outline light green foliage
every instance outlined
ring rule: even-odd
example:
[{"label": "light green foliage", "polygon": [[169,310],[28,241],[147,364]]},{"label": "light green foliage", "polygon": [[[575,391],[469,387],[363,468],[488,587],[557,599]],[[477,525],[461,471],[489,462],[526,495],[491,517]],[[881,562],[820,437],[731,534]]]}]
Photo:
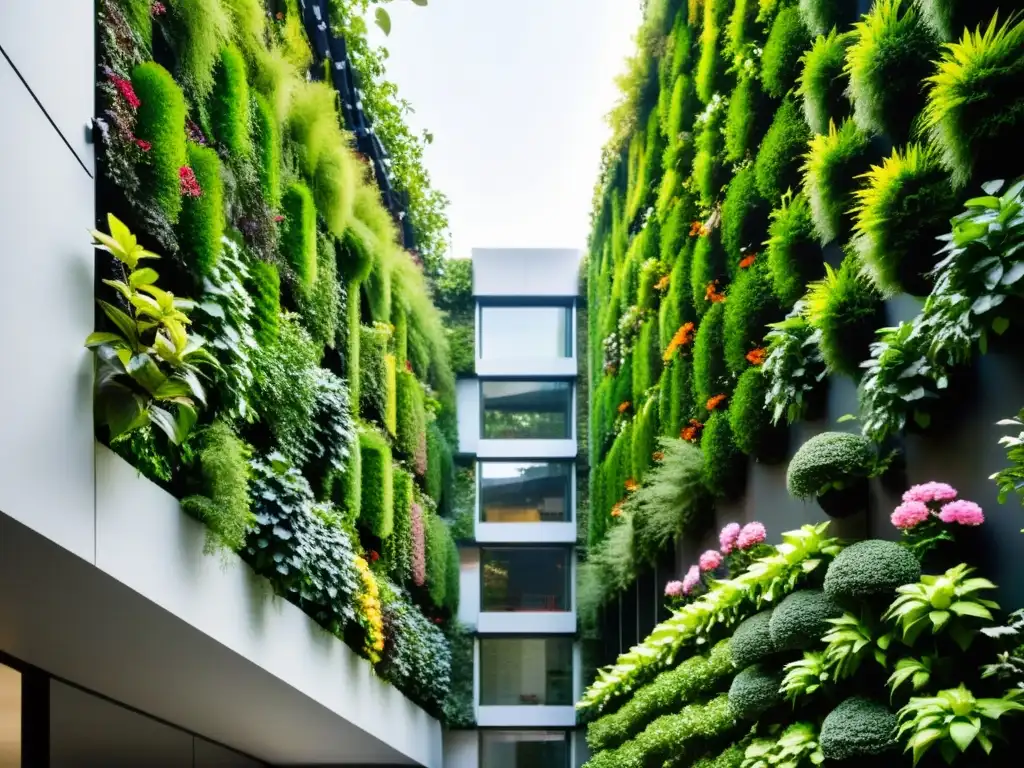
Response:
[{"label": "light green foliage", "polygon": [[733,4],[727,0],[706,0],[703,4],[703,21],[699,46],[700,54],[696,71],[696,91],[699,99],[706,104],[710,102],[713,95],[721,90],[725,76],[725,60],[722,54],[724,28]]},{"label": "light green foliage", "polygon": [[730,289],[728,299],[725,303],[724,330],[724,350],[726,367],[733,376],[737,376],[748,367],[749,363],[746,357],[753,349],[763,347],[763,340],[769,324],[783,319],[783,311],[772,291],[771,277],[765,259],[758,258],[747,268],[741,269]]},{"label": "light green foliage", "polygon": [[727,105],[719,94],[715,94],[705,111],[698,117],[694,129],[696,136],[696,153],[693,164],[693,179],[700,197],[701,206],[710,206],[715,202],[726,179],[723,157],[724,138],[722,130],[727,114]]},{"label": "light green foliage", "polygon": [[859,130],[853,120],[845,120],[837,130],[834,122],[829,124],[828,133],[815,135],[810,141],[803,168],[803,189],[810,203],[812,218],[822,244],[843,238],[848,234],[852,223],[850,213],[858,183],[856,179],[868,170],[875,154],[869,137]]},{"label": "light green foliage", "polygon": [[761,41],[762,37],[762,28],[756,21],[759,9],[757,0],[735,0],[734,5],[725,34],[724,54],[728,60],[732,60],[738,55],[742,55],[748,46]]},{"label": "light green foliage", "polygon": [[912,0],[878,0],[854,28],[854,39],[847,52],[846,69],[849,79],[849,93],[854,106],[854,118],[858,126],[866,132],[887,134],[893,141],[904,141],[910,136],[913,122],[924,106],[922,83],[933,71],[933,61],[940,54],[938,41],[931,29],[923,23],[920,14]]},{"label": "light green foliage", "polygon": [[835,28],[842,28],[854,20],[857,14],[857,0],[799,0],[799,8],[804,22],[813,35],[823,35]]},{"label": "light green foliage", "polygon": [[210,120],[214,137],[227,151],[231,160],[236,163],[248,157],[252,150],[250,131],[250,97],[245,62],[241,53],[233,44],[223,48],[214,71],[214,83],[209,102]]},{"label": "light green foliage", "polygon": [[262,0],[221,0],[221,4],[231,20],[231,33],[233,39],[247,60],[255,65],[266,50],[267,18],[266,10]]},{"label": "light green foliage", "polygon": [[652,456],[656,449],[656,441],[659,429],[657,421],[658,415],[656,399],[650,398],[637,412],[634,422],[634,430],[632,448],[632,477],[637,483],[642,482],[652,462]]},{"label": "light green foliage", "polygon": [[152,43],[152,16],[151,12],[152,4],[151,0],[122,0],[118,4],[132,28],[139,36],[148,48]]},{"label": "light green foliage", "polygon": [[342,304],[341,287],[338,278],[334,244],[330,235],[320,232],[316,252],[317,267],[315,283],[308,289],[301,284],[298,288],[295,298],[303,323],[313,338],[320,346],[334,348]]},{"label": "light green foliage", "polygon": [[213,72],[221,50],[230,38],[231,22],[220,0],[168,0],[169,13],[176,32],[174,39],[177,45],[178,62],[181,75],[193,93],[201,100],[209,94],[214,84]]},{"label": "light green foliage", "polygon": [[673,152],[673,147],[681,143],[680,134],[691,129],[695,115],[697,102],[692,78],[685,74],[680,74],[675,79],[672,90],[668,117],[665,127],[665,133],[669,140],[669,146],[665,152]]},{"label": "light green foliage", "polygon": [[755,664],[740,671],[733,680],[728,695],[730,709],[736,719],[755,721],[783,701],[780,689],[783,674],[777,670],[770,671],[760,665]]},{"label": "light green foliage", "polygon": [[392,473],[393,501],[393,511],[392,515],[393,525],[391,536],[384,540],[384,555],[390,577],[396,584],[407,585],[411,583],[411,560],[412,554],[411,511],[414,483],[412,474],[396,465]]},{"label": "light green foliage", "polygon": [[359,525],[373,536],[384,539],[392,535],[394,526],[393,469],[391,449],[383,435],[372,429],[361,430],[359,437],[359,445],[361,473],[361,503],[359,511]]},{"label": "light green foliage", "polygon": [[746,484],[746,458],[738,448],[733,437],[728,413],[724,411],[715,411],[707,421],[701,435],[701,449],[705,458],[703,475],[705,485],[711,494],[718,498],[737,498],[742,495]]},{"label": "light green foliage", "polygon": [[823,586],[825,594],[835,601],[860,600],[877,596],[887,598],[893,595],[900,586],[917,582],[921,575],[921,565],[910,550],[895,543],[881,540],[866,540],[855,543],[841,551],[828,567]]},{"label": "light green foliage", "polygon": [[397,418],[397,433],[396,446],[401,453],[408,457],[413,457],[425,447],[426,433],[426,416],[423,389],[412,373],[401,369],[397,374],[396,384]]},{"label": "light green foliage", "polygon": [[779,691],[788,699],[795,703],[804,697],[812,695],[830,681],[832,672],[828,663],[824,652],[804,652],[803,657],[784,666],[785,674]]},{"label": "light green foliage", "polygon": [[648,389],[655,384],[660,373],[661,365],[661,353],[659,346],[657,323],[657,319],[651,318],[643,323],[636,341],[633,352],[632,383],[632,402],[637,403],[641,402]]},{"label": "light green foliage", "polygon": [[261,346],[272,346],[276,341],[278,335],[280,308],[280,278],[277,268],[274,264],[256,260],[249,267],[250,276],[249,285],[253,300],[254,330],[256,339]]},{"label": "light green foliage", "polygon": [[708,312],[698,329],[694,343],[693,362],[694,391],[697,408],[703,408],[711,396],[731,392],[732,384],[724,357],[726,303],[715,303]]},{"label": "light green foliage", "polygon": [[182,206],[182,198],[179,171],[187,162],[185,130],[186,107],[183,93],[167,70],[154,62],[146,62],[137,66],[132,73],[132,86],[141,103],[136,112],[135,137],[150,143],[151,147],[146,154],[146,164],[140,171],[144,188],[172,224],[177,222]]},{"label": "light green foliage", "polygon": [[842,612],[831,599],[820,590],[808,589],[793,592],[781,601],[772,613],[769,627],[773,646],[779,651],[803,650],[817,646],[830,628],[829,619],[838,617]]},{"label": "light green foliage", "polygon": [[884,294],[896,294],[906,289],[921,294],[928,289],[924,276],[936,263],[936,239],[948,229],[948,222],[957,207],[956,194],[941,163],[940,153],[933,146],[911,143],[902,150],[898,148],[879,165],[874,166],[864,176],[864,184],[856,193],[855,248],[875,287]]},{"label": "light green foliage", "polygon": [[1015,155],[1024,121],[1024,21],[1016,17],[1009,18],[1000,27],[997,13],[986,27],[965,33],[960,42],[949,45],[943,52],[936,71],[927,80],[927,101],[921,126],[941,152],[944,164],[953,174],[955,182],[962,187],[970,178],[996,179],[1004,177],[1006,159]]},{"label": "light green foliage", "polygon": [[211,550],[220,547],[237,552],[244,546],[246,534],[251,521],[249,493],[249,464],[250,448],[234,434],[230,426],[221,421],[216,421],[201,433],[198,455],[202,480],[201,494],[188,496],[181,501],[183,509],[202,520],[209,527],[206,550]]},{"label": "light green foliage", "polygon": [[[721,235],[719,229],[714,229],[705,236],[699,236],[693,246],[689,280],[690,296],[697,318],[701,318],[716,306],[708,298],[708,287],[713,283],[718,282],[718,291],[721,292],[729,274],[727,255],[721,243]],[[686,267],[685,262],[682,268],[684,275]]]},{"label": "light green foliage", "polygon": [[850,106],[845,94],[846,82],[844,72],[846,51],[853,39],[851,33],[839,34],[834,28],[826,34],[819,34],[811,47],[801,58],[802,66],[797,91],[802,99],[805,118],[813,134],[823,134],[827,132],[831,121],[840,121],[849,114]]},{"label": "light green foliage", "polygon": [[737,163],[742,161],[756,149],[766,130],[771,116],[770,104],[763,91],[759,78],[749,74],[745,74],[739,77],[737,84],[730,97],[725,124],[725,158],[728,162]]},{"label": "light green foliage", "polygon": [[389,374],[387,359],[390,353],[391,333],[388,326],[378,323],[373,326],[361,326],[359,343],[360,411],[365,417],[375,420],[382,425],[386,425],[389,399],[393,396],[393,392],[389,392],[389,385],[393,383],[394,377]]},{"label": "light green foliage", "polygon": [[454,466],[450,447],[440,430],[436,421],[428,423],[427,434],[427,446],[428,466],[426,478],[426,491],[440,509],[445,509],[450,502],[451,492],[454,480]]},{"label": "light green foliage", "polygon": [[187,149],[187,159],[202,193],[198,197],[184,196],[177,232],[182,251],[197,273],[204,276],[209,274],[219,259],[223,246],[222,239],[225,227],[224,212],[224,191],[221,176],[221,164],[216,152],[211,148],[189,143]]},{"label": "light green foliage", "polygon": [[826,716],[822,724],[819,740],[823,754],[828,760],[843,760],[879,756],[896,748],[896,717],[884,704],[861,697],[851,697],[842,702]]},{"label": "light green foliage", "polygon": [[729,651],[729,639],[719,641],[708,654],[692,656],[674,669],[662,673],[650,684],[641,688],[618,710],[591,723],[587,730],[587,742],[593,752],[615,748],[644,729],[646,725],[659,716],[673,712],[697,698],[718,691],[734,670]]},{"label": "light green foliage", "polygon": [[798,302],[783,322],[773,324],[766,338],[768,345],[768,353],[762,367],[765,376],[770,382],[767,396],[766,405],[770,410],[773,423],[777,423],[785,416],[786,422],[791,424],[804,419],[812,405],[811,399],[815,392],[822,392],[823,381],[827,381],[827,371],[819,349],[818,334],[808,323],[802,312],[802,305]]},{"label": "light green foliage", "polygon": [[746,749],[742,768],[769,768],[769,766],[784,766],[788,768],[809,765],[819,765],[825,761],[818,742],[818,730],[815,724],[807,722],[791,723],[777,738],[755,738]]},{"label": "light green foliage", "polygon": [[852,255],[847,255],[837,271],[826,265],[826,277],[809,285],[806,299],[805,314],[811,326],[820,332],[820,348],[829,370],[853,377],[861,375],[860,363],[867,358],[881,310],[880,296],[862,272],[858,260]]},{"label": "light green foliage", "polygon": [[877,460],[872,444],[861,435],[838,432],[825,432],[808,439],[791,459],[787,472],[787,489],[792,496],[802,499],[813,498],[833,489],[846,487],[858,479],[871,476],[875,471]]},{"label": "light green foliage", "polygon": [[317,273],[316,211],[310,189],[300,182],[294,182],[286,189],[282,198],[282,209],[284,217],[280,239],[281,249],[301,286],[306,290],[311,290],[316,283]]},{"label": "light green foliage", "polygon": [[770,625],[772,614],[772,608],[755,614],[741,622],[736,628],[733,634],[730,645],[733,665],[736,669],[742,670],[768,659],[776,653],[770,631]]},{"label": "light green foliage", "polygon": [[721,752],[713,756],[706,756],[699,759],[692,763],[691,768],[741,768],[743,761],[745,749],[743,743],[739,743],[728,747]]},{"label": "light green foliage", "polygon": [[758,190],[763,198],[769,201],[779,200],[788,190],[795,190],[799,182],[800,172],[800,159],[804,153],[810,135],[799,106],[792,97],[785,99],[777,111],[761,145],[755,163],[755,173]]},{"label": "light green foliage", "polygon": [[726,253],[729,276],[736,276],[740,261],[747,255],[758,251],[768,225],[769,207],[757,192],[753,166],[748,165],[737,173],[728,185],[722,208],[721,241]]},{"label": "light green foliage", "polygon": [[450,551],[455,547],[446,524],[436,513],[428,512],[425,522],[425,539],[427,582],[428,593],[432,604],[438,608],[442,608],[447,605],[448,595],[448,580],[447,576]]},{"label": "light green foliage", "polygon": [[782,9],[775,18],[763,51],[761,66],[761,78],[766,92],[776,98],[782,98],[795,85],[800,69],[800,57],[811,44],[811,36],[796,6],[790,6]]},{"label": "light green foliage", "polygon": [[255,93],[252,100],[253,134],[256,156],[257,170],[263,195],[268,206],[275,210],[280,204],[280,195],[281,142],[278,124],[269,103],[262,94]]},{"label": "light green foliage", "polygon": [[778,460],[778,448],[784,447],[785,433],[784,428],[774,426],[771,419],[772,414],[766,405],[769,382],[761,367],[750,367],[740,375],[728,411],[731,430],[735,444],[740,451],[766,463],[770,463]]},{"label": "light green foliage", "polygon": [[801,193],[795,196],[787,195],[783,197],[778,207],[771,212],[765,254],[775,294],[784,306],[793,305],[804,293],[809,282],[824,273],[824,265],[811,214],[810,205],[805,195]]},{"label": "light green foliage", "polygon": [[1011,494],[1024,495],[1024,408],[1014,417],[1000,420],[997,425],[1022,429],[1016,436],[1011,434],[1005,435],[999,439],[999,443],[1006,448],[1006,460],[1009,465],[991,475],[989,479],[994,480],[999,488],[999,500],[1001,504],[1005,503]]}]

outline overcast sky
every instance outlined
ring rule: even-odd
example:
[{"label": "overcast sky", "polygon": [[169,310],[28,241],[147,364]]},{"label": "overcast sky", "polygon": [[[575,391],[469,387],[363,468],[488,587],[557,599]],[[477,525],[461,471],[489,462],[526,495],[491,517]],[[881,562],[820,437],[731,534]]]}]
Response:
[{"label": "overcast sky", "polygon": [[427,163],[434,186],[449,196],[453,257],[468,257],[473,247],[585,247],[593,188],[608,129],[604,117],[616,100],[615,76],[621,71],[640,20],[639,0],[430,0],[428,7],[418,7],[407,0],[397,0],[387,6],[392,18],[391,36],[373,35],[389,49],[388,74],[417,111],[409,119],[414,129],[426,128],[434,134],[434,144],[427,149]]}]

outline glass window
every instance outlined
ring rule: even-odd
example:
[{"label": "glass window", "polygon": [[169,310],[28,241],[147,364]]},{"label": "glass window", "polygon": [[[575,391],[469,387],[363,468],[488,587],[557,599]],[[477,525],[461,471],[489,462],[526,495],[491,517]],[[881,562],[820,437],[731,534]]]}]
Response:
[{"label": "glass window", "polygon": [[481,766],[488,768],[567,768],[569,761],[568,733],[558,731],[509,731],[483,730],[481,734]]},{"label": "glass window", "polygon": [[506,548],[489,548],[481,550],[482,568],[482,610],[498,612],[523,611],[568,611],[570,599],[570,553],[568,549],[551,547],[540,548],[512,547]]},{"label": "glass window", "polygon": [[573,642],[571,637],[551,637],[547,638],[506,638],[480,639],[480,704],[506,706],[530,705],[569,706],[573,705],[572,678],[572,660]]},{"label": "glass window", "polygon": [[21,751],[22,711],[21,673],[0,663],[0,768],[20,768],[22,761]]},{"label": "glass window", "polygon": [[572,437],[571,430],[572,392],[570,383],[563,381],[482,381],[481,386],[481,395],[483,414],[483,437],[487,439],[568,439]]},{"label": "glass window", "polygon": [[571,520],[571,474],[574,466],[569,462],[482,462],[480,475],[481,507],[481,522],[566,522]]},{"label": "glass window", "polygon": [[571,337],[571,309],[567,307],[503,307],[483,306],[480,320],[481,358],[513,359],[518,358],[566,358],[572,356]]}]

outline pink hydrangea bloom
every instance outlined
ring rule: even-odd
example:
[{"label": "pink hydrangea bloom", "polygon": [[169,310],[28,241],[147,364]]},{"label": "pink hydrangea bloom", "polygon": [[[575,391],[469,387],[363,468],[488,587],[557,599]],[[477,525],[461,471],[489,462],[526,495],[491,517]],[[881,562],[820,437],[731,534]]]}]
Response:
[{"label": "pink hydrangea bloom", "polygon": [[931,513],[925,502],[915,501],[906,501],[895,509],[890,518],[893,525],[898,528],[904,530],[908,530],[913,528],[929,519]]},{"label": "pink hydrangea bloom", "polygon": [[741,526],[737,523],[733,522],[725,526],[721,531],[719,535],[719,540],[722,553],[727,555],[731,553],[736,544],[736,542],[741,530]]},{"label": "pink hydrangea bloom", "polygon": [[970,526],[977,526],[982,524],[985,518],[981,507],[973,502],[965,500],[950,501],[943,506],[939,514],[940,519],[944,522]]},{"label": "pink hydrangea bloom", "polygon": [[412,579],[415,586],[423,586],[426,581],[426,568],[424,522],[422,509],[418,503],[412,503],[410,509],[412,557],[411,556]]},{"label": "pink hydrangea bloom", "polygon": [[914,485],[904,493],[902,498],[904,502],[911,502],[913,501],[925,503],[936,501],[950,501],[956,498],[958,491],[951,486],[945,483],[935,482],[929,482],[922,484]]},{"label": "pink hydrangea bloom", "polygon": [[761,522],[752,522],[745,525],[741,530],[736,542],[737,547],[741,550],[747,550],[766,540],[766,528]]},{"label": "pink hydrangea bloom", "polygon": [[722,563],[723,559],[721,553],[715,550],[707,550],[699,557],[699,567],[702,572],[711,572],[718,568]]},{"label": "pink hydrangea bloom", "polygon": [[700,582],[701,577],[699,569],[697,565],[693,565],[687,572],[682,582],[682,590],[684,595],[689,595]]},{"label": "pink hydrangea bloom", "polygon": [[679,597],[683,595],[683,582],[678,580],[667,582],[664,589],[664,595],[668,597]]}]

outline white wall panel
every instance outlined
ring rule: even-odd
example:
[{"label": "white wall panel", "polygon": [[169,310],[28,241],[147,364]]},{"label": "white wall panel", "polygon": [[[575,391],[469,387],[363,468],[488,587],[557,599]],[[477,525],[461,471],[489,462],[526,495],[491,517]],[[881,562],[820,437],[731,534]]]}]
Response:
[{"label": "white wall panel", "polygon": [[581,252],[574,249],[498,249],[484,248],[472,250],[474,295],[480,297],[568,297],[578,295],[578,272]]},{"label": "white wall panel", "polygon": [[458,621],[471,627],[476,628],[480,611],[481,600],[480,561],[479,549],[474,548],[460,548],[460,599],[458,611]]},{"label": "white wall panel", "polygon": [[444,768],[479,768],[479,739],[477,731],[473,730],[446,731],[444,738]]},{"label": "white wall panel", "polygon": [[459,443],[458,449],[460,453],[474,454],[477,450],[480,436],[481,415],[480,410],[480,387],[477,378],[459,378],[456,385],[458,435]]}]

